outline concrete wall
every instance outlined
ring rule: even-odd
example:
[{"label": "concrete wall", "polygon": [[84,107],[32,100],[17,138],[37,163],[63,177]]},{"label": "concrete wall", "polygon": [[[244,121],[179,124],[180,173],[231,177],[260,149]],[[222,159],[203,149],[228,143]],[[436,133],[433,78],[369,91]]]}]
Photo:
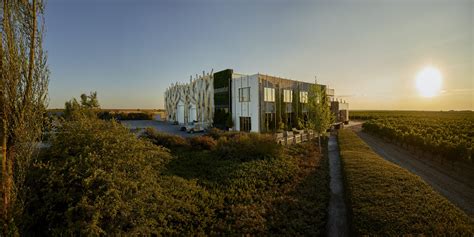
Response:
[{"label": "concrete wall", "polygon": [[[258,74],[254,75],[248,76],[243,76],[239,78],[234,78],[232,81],[232,115],[235,126],[234,126],[237,131],[240,131],[240,117],[251,117],[251,132],[260,132],[259,115],[259,85]],[[246,87],[250,87],[250,102],[239,102],[239,88],[244,88]]]}]

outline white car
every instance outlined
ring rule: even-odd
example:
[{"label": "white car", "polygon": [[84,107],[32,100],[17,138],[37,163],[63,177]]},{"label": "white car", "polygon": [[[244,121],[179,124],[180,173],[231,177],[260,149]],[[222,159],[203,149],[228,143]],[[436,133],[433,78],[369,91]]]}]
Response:
[{"label": "white car", "polygon": [[188,133],[201,132],[205,132],[208,124],[201,122],[194,121],[189,123],[186,126],[186,130]]}]

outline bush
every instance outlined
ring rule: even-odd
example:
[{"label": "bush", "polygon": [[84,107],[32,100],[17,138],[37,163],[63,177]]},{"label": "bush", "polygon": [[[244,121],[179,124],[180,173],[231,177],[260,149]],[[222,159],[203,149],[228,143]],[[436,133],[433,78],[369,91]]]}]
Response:
[{"label": "bush", "polygon": [[238,134],[232,134],[229,136],[223,136],[218,139],[217,145],[215,151],[217,156],[223,159],[235,159],[241,161],[261,160],[269,158],[275,158],[279,157],[281,150],[281,146],[275,142],[271,135],[254,133],[242,133]]},{"label": "bush", "polygon": [[353,230],[355,235],[380,235],[384,236],[407,235],[452,236],[470,236],[474,234],[474,225],[467,215],[435,191],[419,177],[402,168],[383,159],[371,150],[354,132],[347,130],[339,130],[339,143],[341,156],[346,179],[346,183],[352,215]]},{"label": "bush", "polygon": [[211,137],[207,136],[195,136],[197,137],[192,137],[188,139],[189,142],[192,148],[196,148],[202,150],[210,150],[214,149],[216,145],[216,141]]},{"label": "bush", "polygon": [[36,165],[36,169],[29,178],[29,187],[32,191],[27,209],[29,213],[24,216],[32,218],[25,221],[25,235],[83,235],[89,236],[106,235],[149,235],[156,232],[159,225],[156,215],[157,211],[168,208],[159,198],[162,192],[159,182],[160,174],[163,167],[171,158],[168,150],[154,145],[149,142],[139,139],[126,128],[116,122],[104,121],[96,119],[83,119],[75,121],[65,122],[51,140],[51,147],[47,149],[41,161]]},{"label": "bush", "polygon": [[227,131],[215,128],[211,128],[205,136],[207,136],[211,137],[215,140],[217,141],[220,137],[232,138],[240,136],[243,133],[236,131]]},{"label": "bush", "polygon": [[214,139],[214,140],[218,140],[223,134],[225,131],[219,129],[212,127],[214,128],[209,129],[207,134],[204,136],[208,136]]},{"label": "bush", "polygon": [[159,132],[156,129],[152,128],[146,128],[144,132],[141,136],[143,138],[152,142],[152,143],[156,145],[165,147],[170,149],[175,148],[185,148],[189,146],[189,145],[186,140],[182,137],[165,133]]}]

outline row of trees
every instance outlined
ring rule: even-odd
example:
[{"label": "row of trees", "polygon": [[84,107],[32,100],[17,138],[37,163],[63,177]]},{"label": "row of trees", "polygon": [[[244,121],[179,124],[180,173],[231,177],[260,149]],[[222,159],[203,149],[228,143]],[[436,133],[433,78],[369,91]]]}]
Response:
[{"label": "row of trees", "polygon": [[1,189],[2,193],[1,213],[2,231],[3,236],[14,234],[17,222],[21,219],[27,197],[28,190],[25,189],[24,184],[27,173],[32,163],[32,158],[40,138],[47,104],[47,92],[49,77],[49,73],[46,61],[46,55],[42,47],[44,27],[44,0],[2,0],[0,8],[0,114],[0,134],[2,151],[1,155],[2,163]]}]

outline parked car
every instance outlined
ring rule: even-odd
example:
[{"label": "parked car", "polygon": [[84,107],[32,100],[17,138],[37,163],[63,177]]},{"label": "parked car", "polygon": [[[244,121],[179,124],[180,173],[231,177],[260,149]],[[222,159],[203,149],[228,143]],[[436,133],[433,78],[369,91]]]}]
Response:
[{"label": "parked car", "polygon": [[207,123],[200,122],[195,121],[188,123],[186,126],[186,130],[188,133],[201,132],[205,132],[208,126],[207,127]]}]

